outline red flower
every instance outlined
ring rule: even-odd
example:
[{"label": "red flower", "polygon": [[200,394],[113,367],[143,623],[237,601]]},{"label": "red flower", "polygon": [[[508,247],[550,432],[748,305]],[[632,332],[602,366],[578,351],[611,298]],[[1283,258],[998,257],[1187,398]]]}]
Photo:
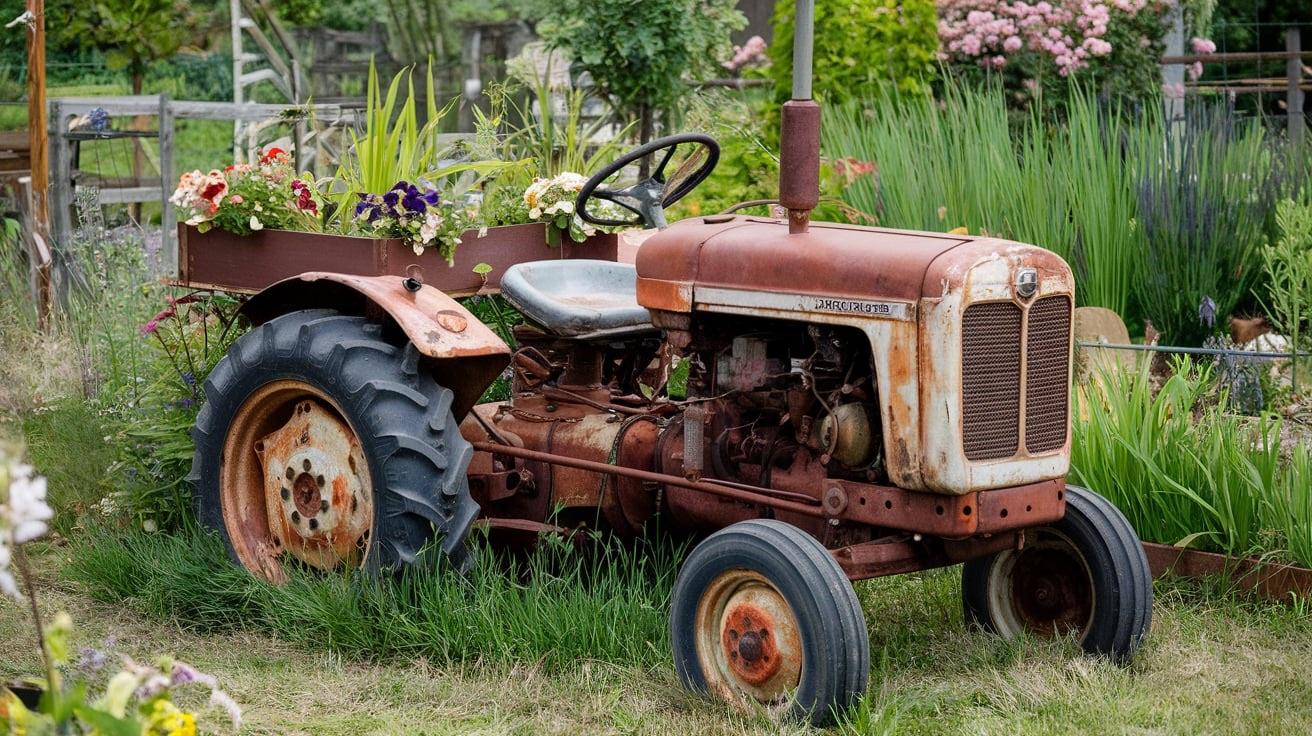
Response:
[{"label": "red flower", "polygon": [[288,156],[287,154],[283,149],[276,147],[272,147],[263,154],[260,160],[260,164],[269,164],[280,158]]},{"label": "red flower", "polygon": [[228,187],[225,181],[216,181],[211,183],[201,190],[200,195],[203,199],[212,201],[218,196],[224,193]]}]

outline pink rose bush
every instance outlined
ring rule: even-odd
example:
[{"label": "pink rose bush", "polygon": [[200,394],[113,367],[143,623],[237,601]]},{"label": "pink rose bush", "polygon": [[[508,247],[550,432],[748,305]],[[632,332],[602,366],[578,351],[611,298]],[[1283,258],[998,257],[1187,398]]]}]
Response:
[{"label": "pink rose bush", "polygon": [[768,60],[766,54],[767,44],[760,35],[750,37],[743,46],[733,45],[734,54],[732,58],[722,63],[722,67],[732,72],[737,72],[747,67],[765,64]]},{"label": "pink rose bush", "polygon": [[[1029,80],[1056,81],[1089,77],[1096,82],[1105,82],[1129,92],[1144,92],[1157,86],[1165,15],[1174,8],[1174,0],[1002,0],[936,0],[939,18],[940,60],[954,66],[976,68],[1000,76],[1024,95],[1041,87]],[[1194,38],[1191,45],[1195,53],[1212,53],[1216,47],[1210,40]]]}]

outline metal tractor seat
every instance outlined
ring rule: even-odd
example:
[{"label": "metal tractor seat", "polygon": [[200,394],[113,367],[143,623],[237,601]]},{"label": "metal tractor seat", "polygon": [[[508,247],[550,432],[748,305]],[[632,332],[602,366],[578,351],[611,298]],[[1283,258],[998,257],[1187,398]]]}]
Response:
[{"label": "metal tractor seat", "polygon": [[503,296],[529,319],[551,333],[560,337],[584,339],[625,336],[655,331],[649,312],[638,304],[636,297],[636,271],[633,265],[598,260],[570,259],[519,263],[507,269],[501,279],[500,286]]}]

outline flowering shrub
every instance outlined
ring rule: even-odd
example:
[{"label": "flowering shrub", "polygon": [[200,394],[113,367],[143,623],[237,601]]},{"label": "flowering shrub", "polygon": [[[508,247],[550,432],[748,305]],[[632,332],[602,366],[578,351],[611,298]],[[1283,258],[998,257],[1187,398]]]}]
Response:
[{"label": "flowering shrub", "polygon": [[[124,656],[121,670],[109,677],[100,698],[90,698],[90,680],[108,659],[104,653],[86,649],[73,667],[68,651],[73,621],[62,611],[46,627],[36,620],[41,655],[45,665],[45,677],[34,683],[43,694],[40,710],[30,710],[11,689],[0,685],[0,725],[7,734],[43,733],[141,734],[145,736],[196,736],[197,715],[182,710],[172,701],[173,690],[195,684],[210,689],[210,704],[225,711],[235,730],[240,730],[241,711],[236,702],[219,688],[216,679],[182,663],[163,656],[153,665],[140,664]],[[43,536],[54,513],[45,500],[46,482],[29,467],[15,461],[0,447],[0,579],[0,592],[20,602],[24,600],[9,569],[14,561],[27,587],[28,603],[37,611],[34,583],[21,546]]]},{"label": "flowering shrub", "polygon": [[381,194],[361,193],[353,215],[356,229],[366,234],[406,239],[411,244],[416,254],[422,254],[428,247],[435,247],[450,261],[456,248],[461,242],[460,234],[468,227],[469,219],[464,210],[444,201],[432,182],[420,181],[423,188],[400,180],[388,192]]},{"label": "flowering shrub", "polygon": [[[573,172],[564,172],[549,179],[535,178],[533,182],[524,192],[523,202],[528,211],[528,221],[548,223],[548,242],[553,245],[560,245],[562,235],[567,234],[574,242],[581,242],[597,232],[596,228],[584,221],[575,211],[577,197],[588,178]],[[594,214],[606,217],[615,214],[613,205],[607,210],[608,201],[598,200],[594,204]]]},{"label": "flowering shrub", "polygon": [[1143,93],[1155,88],[1160,77],[1158,61],[1163,53],[1164,16],[1174,8],[1172,0],[1043,0],[1033,3],[1022,0],[937,0],[939,19],[940,59],[950,64],[987,71],[1001,77],[1023,97],[1034,96],[1043,85],[1056,93],[1063,79],[1088,76],[1094,83],[1107,85],[1122,93]]},{"label": "flowering shrub", "polygon": [[741,46],[737,45],[733,46],[734,54],[732,58],[722,63],[723,68],[732,72],[738,72],[746,67],[763,65],[769,62],[766,54],[767,44],[761,36],[755,34]]},{"label": "flowering shrub", "polygon": [[297,176],[290,155],[279,148],[269,148],[255,165],[238,164],[205,173],[195,171],[183,174],[171,199],[186,223],[203,232],[214,226],[240,236],[266,228],[311,230],[319,230],[320,201],[312,179],[307,175]]}]

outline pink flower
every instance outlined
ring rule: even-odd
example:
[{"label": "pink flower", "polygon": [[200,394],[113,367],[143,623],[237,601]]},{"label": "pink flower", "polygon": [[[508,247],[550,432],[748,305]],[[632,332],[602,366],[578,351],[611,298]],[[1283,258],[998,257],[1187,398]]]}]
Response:
[{"label": "pink flower", "polygon": [[1167,99],[1179,99],[1184,97],[1185,93],[1185,88],[1183,84],[1179,83],[1175,83],[1173,84],[1165,84],[1162,86],[1163,94]]},{"label": "pink flower", "polygon": [[1187,67],[1187,73],[1191,81],[1197,81],[1203,75],[1203,66],[1201,62],[1196,62]]},{"label": "pink flower", "polygon": [[241,204],[245,199],[240,195],[234,195],[230,198],[230,202],[234,204]]},{"label": "pink flower", "polygon": [[1003,43],[1003,50],[1009,53],[1014,53],[1022,48],[1023,42],[1018,36],[1013,35],[1008,37]]},{"label": "pink flower", "polygon": [[1216,49],[1215,43],[1208,39],[1193,37],[1190,42],[1192,50],[1195,54],[1210,54],[1215,53]]}]

